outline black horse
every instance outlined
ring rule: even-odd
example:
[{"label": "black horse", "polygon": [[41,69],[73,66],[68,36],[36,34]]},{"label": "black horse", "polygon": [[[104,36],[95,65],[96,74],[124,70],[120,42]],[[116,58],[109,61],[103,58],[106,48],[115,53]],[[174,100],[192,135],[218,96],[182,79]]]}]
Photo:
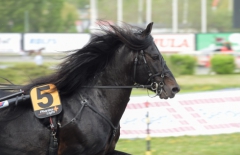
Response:
[{"label": "black horse", "polygon": [[[128,103],[132,88],[140,87],[144,87],[155,92],[160,98],[164,99],[173,98],[180,89],[173,75],[165,63],[150,34],[151,32],[153,23],[149,23],[146,29],[137,28],[126,24],[122,27],[115,26],[110,24],[101,26],[101,33],[97,33],[93,35],[89,43],[84,47],[68,55],[65,59],[59,66],[55,73],[47,77],[37,79],[22,87],[25,95],[29,95],[30,91],[34,86],[48,84],[54,84],[57,88],[60,96],[63,109],[61,113],[53,117],[38,119],[34,114],[30,98],[24,101],[0,110],[0,155],[44,155],[48,154],[69,155],[126,155],[126,153],[115,150],[115,146],[119,138],[120,132],[120,127],[119,123],[122,116]],[[0,91],[0,97],[10,94],[10,92]]]}]

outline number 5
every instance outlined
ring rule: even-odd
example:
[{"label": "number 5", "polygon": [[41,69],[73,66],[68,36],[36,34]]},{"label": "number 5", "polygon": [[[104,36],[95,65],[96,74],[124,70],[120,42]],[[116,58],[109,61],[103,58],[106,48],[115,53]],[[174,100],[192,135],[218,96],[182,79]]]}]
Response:
[{"label": "number 5", "polygon": [[45,108],[50,107],[53,103],[53,99],[52,95],[48,93],[42,94],[41,91],[48,90],[51,88],[49,87],[51,86],[47,85],[45,86],[44,86],[36,88],[37,94],[37,99],[39,100],[45,98],[47,98],[47,103],[39,102],[38,101],[38,105],[42,108]]}]

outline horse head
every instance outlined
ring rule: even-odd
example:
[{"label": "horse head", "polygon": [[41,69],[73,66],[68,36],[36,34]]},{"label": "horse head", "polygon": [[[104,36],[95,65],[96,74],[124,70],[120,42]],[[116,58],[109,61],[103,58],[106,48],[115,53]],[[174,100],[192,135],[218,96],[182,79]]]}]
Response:
[{"label": "horse head", "polygon": [[169,98],[173,98],[180,90],[180,88],[175,79],[172,73],[167,66],[165,61],[163,57],[155,44],[152,37],[151,36],[151,32],[153,23],[149,23],[146,29],[135,34],[139,36],[139,38],[145,39],[143,38],[151,38],[152,41],[149,46],[144,49],[140,50],[136,53],[135,59],[134,74],[134,79],[136,83],[144,85],[149,84],[153,87],[150,88],[150,90],[156,92],[156,96],[157,95],[161,98],[167,99]]}]

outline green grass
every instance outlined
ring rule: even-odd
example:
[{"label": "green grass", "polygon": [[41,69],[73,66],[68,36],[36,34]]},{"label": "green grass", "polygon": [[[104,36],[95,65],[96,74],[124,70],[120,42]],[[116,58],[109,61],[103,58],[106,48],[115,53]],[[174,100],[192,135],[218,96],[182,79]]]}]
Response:
[{"label": "green grass", "polygon": [[[45,63],[44,65],[40,66],[38,66],[33,63],[19,63],[21,62],[13,63],[1,62],[0,65],[0,66],[4,67],[2,68],[0,68],[0,77],[3,77],[15,84],[24,84],[31,81],[32,80],[39,77],[48,75],[54,72],[54,70],[49,67],[54,67],[55,64],[53,63]],[[6,83],[6,81],[5,80],[0,78],[0,83]],[[4,68],[5,65],[8,68]]]},{"label": "green grass", "polygon": [[227,88],[239,88],[240,86],[240,74],[230,74],[228,75],[202,75],[184,76],[180,76],[176,77],[176,79],[180,86],[182,92],[194,92],[198,91],[215,90]]},{"label": "green grass", "polygon": [[[152,138],[150,142],[152,155],[240,155],[240,133],[237,133],[233,134],[212,135],[208,136],[190,136],[172,137]],[[117,145],[116,149],[120,151],[126,152],[135,155],[144,155],[146,150],[146,141],[143,139],[136,139],[132,140],[126,139],[120,139]]]}]

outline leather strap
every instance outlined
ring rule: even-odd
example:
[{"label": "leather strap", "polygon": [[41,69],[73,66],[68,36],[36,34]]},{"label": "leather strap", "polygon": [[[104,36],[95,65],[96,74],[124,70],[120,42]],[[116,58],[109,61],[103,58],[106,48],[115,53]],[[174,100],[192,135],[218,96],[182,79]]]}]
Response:
[{"label": "leather strap", "polygon": [[136,85],[132,86],[81,86],[84,88],[95,88],[110,89],[122,89],[127,88],[125,89],[130,88],[150,88],[153,86],[149,85]]}]

